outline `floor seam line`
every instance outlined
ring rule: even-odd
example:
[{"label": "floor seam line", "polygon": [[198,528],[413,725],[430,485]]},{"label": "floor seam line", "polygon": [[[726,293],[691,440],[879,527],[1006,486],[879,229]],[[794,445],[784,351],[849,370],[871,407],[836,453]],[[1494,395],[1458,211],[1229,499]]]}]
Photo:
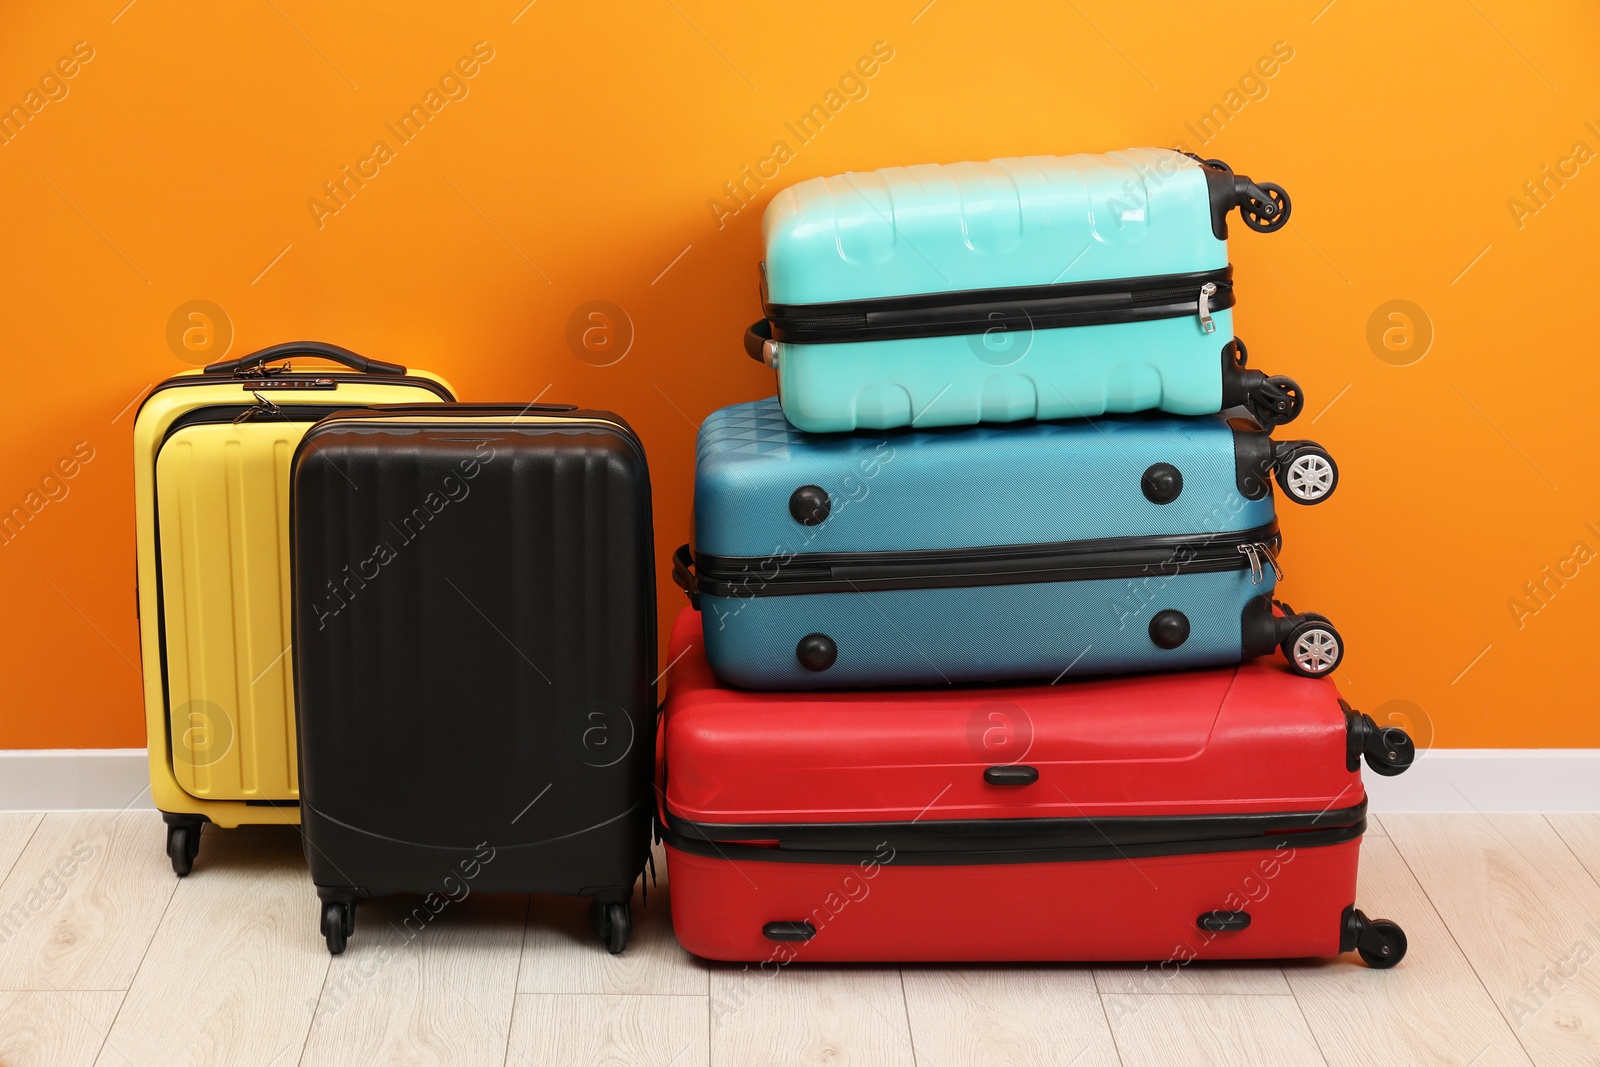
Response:
[{"label": "floor seam line", "polygon": [[[1520,1035],[1505,1018],[1477,965],[1460,944],[1459,940],[1426,886],[1417,875],[1397,839],[1390,837],[1391,842],[1402,863],[1451,939],[1453,944],[1479,983],[1490,1003],[1496,1010],[1496,1015],[1511,1034],[1531,1065],[1539,1062],[1523,1042]],[[1469,814],[1468,818],[1486,818],[1480,813],[1475,816]]]},{"label": "floor seam line", "polygon": [[1541,817],[1546,824],[1551,829],[1595,885],[1600,889],[1600,880],[1578,854],[1575,848],[1566,839],[1557,826],[1550,821],[1550,813],[1541,813]]},{"label": "floor seam line", "polygon": [[921,1067],[916,1050],[914,1030],[909,1011],[909,1000],[906,989],[904,967],[898,967],[897,971],[902,997],[903,1008],[907,1025],[907,1033],[910,1041],[913,1067]]},{"label": "floor seam line", "polygon": [[[104,1052],[108,1047],[126,1062],[131,1063],[126,1056],[110,1044],[110,1037],[112,1033],[134,985],[147,960],[150,949],[165,923],[173,900],[182,883],[174,875],[174,882],[163,906],[163,910],[146,942],[143,951],[119,1003],[118,1008],[106,1030],[93,1062],[98,1063]],[[112,821],[122,816],[122,812],[112,816]],[[41,817],[40,827],[45,819]]]},{"label": "floor seam line", "polygon": [[1120,1067],[1126,1067],[1116,1035],[1115,1029],[1110,1022],[1108,1010],[1105,1001],[1106,994],[1097,990],[1096,995],[1102,1010],[1102,1018],[1107,1028],[1108,1035],[1112,1038],[1114,1054]]},{"label": "floor seam line", "polygon": [[1313,1044],[1326,1067],[1332,1067],[1315,1029],[1312,1025],[1304,1007],[1282,967],[1280,965],[1279,970],[1294,1002],[1296,1009],[1305,1025],[1308,1032],[1312,1038]]},{"label": "floor seam line", "polygon": [[306,1027],[306,1031],[302,1041],[302,1048],[295,1062],[297,1067],[303,1064],[306,1053],[309,1047],[309,1039],[316,1026],[318,1012],[329,981],[332,976],[333,957],[330,953],[326,962],[323,981],[319,986],[318,995]]},{"label": "floor seam line", "polygon": [[527,894],[525,900],[524,924],[519,944],[517,973],[512,986],[512,1011],[509,1023],[504,1054],[502,1058],[502,1067],[510,1067],[510,1049],[515,1029],[515,1018],[518,1006],[517,1001],[521,994],[520,987],[520,978],[523,962],[527,953],[527,938],[530,921],[532,904],[532,894]]},{"label": "floor seam line", "polygon": [[37,813],[26,840],[22,843],[11,863],[7,868],[4,875],[0,875],[0,887],[3,887],[15,870],[21,859],[37,834],[45,819],[45,813]]},{"label": "floor seam line", "polygon": [[[108,1025],[91,1063],[97,1065],[106,1048],[111,1034],[121,1010],[126,1001],[128,991],[124,990],[121,994],[117,1010],[114,1014],[110,1024]],[[127,1057],[113,1047],[114,1052],[126,1062]],[[115,992],[113,991],[74,991],[78,992]]]}]

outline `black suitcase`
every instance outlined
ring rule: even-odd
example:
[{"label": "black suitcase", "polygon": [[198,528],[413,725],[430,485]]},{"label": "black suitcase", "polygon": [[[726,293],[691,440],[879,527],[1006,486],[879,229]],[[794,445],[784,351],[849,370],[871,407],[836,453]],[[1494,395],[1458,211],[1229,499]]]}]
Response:
[{"label": "black suitcase", "polygon": [[651,499],[645,455],[630,427],[614,414],[562,406],[436,404],[382,406],[332,415],[308,431],[294,456],[291,503],[293,614],[302,819],[306,854],[321,899],[322,927],[330,953],[340,953],[353,930],[356,901],[366,897],[423,892],[428,915],[472,892],[543,892],[590,897],[597,929],[612,952],[623,951],[631,926],[628,900],[649,852],[655,710],[656,647]]}]

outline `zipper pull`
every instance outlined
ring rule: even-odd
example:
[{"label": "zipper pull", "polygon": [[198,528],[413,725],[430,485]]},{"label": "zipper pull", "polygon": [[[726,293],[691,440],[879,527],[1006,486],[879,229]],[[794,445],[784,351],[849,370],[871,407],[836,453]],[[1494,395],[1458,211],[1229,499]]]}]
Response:
[{"label": "zipper pull", "polygon": [[256,415],[261,414],[279,417],[282,413],[278,406],[258,392],[252,390],[252,395],[255,400],[255,404],[241,412],[233,420],[233,425],[239,425],[249,420]]},{"label": "zipper pull", "polygon": [[1274,573],[1275,580],[1282,581],[1284,577],[1284,572],[1277,560],[1275,551],[1270,543],[1257,543],[1261,554]]},{"label": "zipper pull", "polygon": [[1198,313],[1201,327],[1204,333],[1209,334],[1214,333],[1216,329],[1210,310],[1209,299],[1217,293],[1216,283],[1208,282],[1201,287],[1198,297]]},{"label": "zipper pull", "polygon": [[1249,543],[1235,546],[1238,553],[1246,557],[1250,566],[1252,585],[1258,585],[1263,581],[1264,575],[1258,543]]}]

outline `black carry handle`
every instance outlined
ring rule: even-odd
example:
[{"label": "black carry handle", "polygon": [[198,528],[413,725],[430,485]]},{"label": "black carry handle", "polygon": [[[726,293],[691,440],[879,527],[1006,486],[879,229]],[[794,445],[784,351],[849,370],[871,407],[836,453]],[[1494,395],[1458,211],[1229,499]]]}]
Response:
[{"label": "black carry handle", "polygon": [[692,607],[699,611],[698,592],[698,583],[693,571],[694,563],[692,552],[689,544],[683,544],[673,553],[671,573],[674,581],[686,594]]},{"label": "black carry handle", "polygon": [[295,341],[281,343],[235,359],[216,362],[204,367],[203,373],[207,375],[247,374],[264,372],[268,363],[296,356],[319,358],[338,363],[362,373],[403,376],[407,371],[404,366],[363,356],[337,345],[315,341]]},{"label": "black carry handle", "polygon": [[765,351],[766,343],[772,339],[772,326],[770,320],[764,318],[757,321],[747,328],[744,335],[744,345],[747,355],[751,358],[768,366],[772,365],[767,358]]}]

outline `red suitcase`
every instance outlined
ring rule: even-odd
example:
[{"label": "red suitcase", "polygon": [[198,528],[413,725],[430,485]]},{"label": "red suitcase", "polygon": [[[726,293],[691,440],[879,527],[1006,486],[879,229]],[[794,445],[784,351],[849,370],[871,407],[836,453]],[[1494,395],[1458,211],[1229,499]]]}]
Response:
[{"label": "red suitcase", "polygon": [[672,674],[658,738],[658,830],[666,843],[674,928],[683,946],[700,957],[734,961],[1059,961],[1327,957],[1355,949],[1374,967],[1393,966],[1406,951],[1404,934],[1394,923],[1366,918],[1353,904],[1366,800],[1358,769],[1361,756],[1379,773],[1398,774],[1415,756],[1409,737],[1347,707],[1327,680],[1305,679],[1266,663],[1150,677],[1089,680],[1066,685],[905,691],[749,692],[720,687],[704,657],[699,613],[683,611],[671,641]]}]

